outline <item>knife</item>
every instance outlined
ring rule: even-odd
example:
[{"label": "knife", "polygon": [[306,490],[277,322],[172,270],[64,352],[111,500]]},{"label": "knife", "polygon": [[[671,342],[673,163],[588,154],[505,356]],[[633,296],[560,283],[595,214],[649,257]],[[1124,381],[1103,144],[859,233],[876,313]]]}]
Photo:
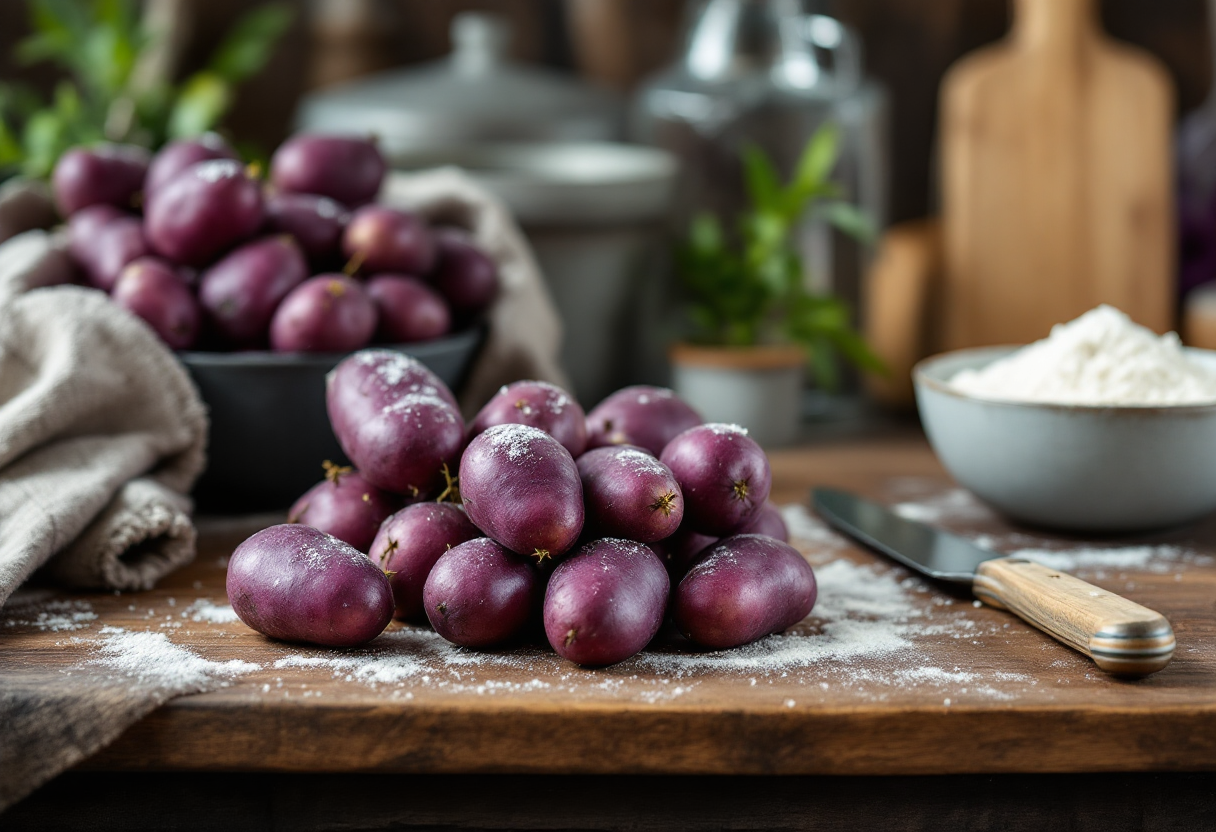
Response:
[{"label": "knife", "polygon": [[990,606],[1011,611],[1030,624],[1092,658],[1101,670],[1121,676],[1144,676],[1160,670],[1170,662],[1175,648],[1175,637],[1169,622],[1159,613],[1069,575],[1021,557],[1007,556],[981,547],[960,536],[900,516],[888,508],[844,491],[817,487],[813,492],[814,509],[833,527],[922,574],[936,580],[970,585],[976,598]]}]

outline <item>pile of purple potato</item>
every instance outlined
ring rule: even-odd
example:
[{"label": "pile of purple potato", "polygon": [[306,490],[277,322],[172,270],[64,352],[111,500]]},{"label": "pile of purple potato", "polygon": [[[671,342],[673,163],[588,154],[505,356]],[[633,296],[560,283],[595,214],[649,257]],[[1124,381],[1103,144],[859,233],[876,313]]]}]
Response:
[{"label": "pile of purple potato", "polygon": [[109,293],[114,301],[143,319],[174,349],[250,350],[267,348],[287,352],[350,352],[376,341],[396,344],[432,340],[474,322],[498,294],[496,264],[455,228],[433,228],[417,214],[371,203],[381,188],[387,166],[374,142],[358,137],[300,134],[282,144],[271,159],[268,182],[260,181],[221,137],[209,133],[199,138],[172,142],[154,156],[137,146],[110,144],[76,148],[64,154],[53,172],[52,185],[59,212],[68,220],[70,250],[86,284]]},{"label": "pile of purple potato", "polygon": [[331,425],[355,468],[326,465],[326,478],[295,502],[287,523],[262,530],[238,546],[228,565],[227,594],[236,613],[249,627],[274,638],[341,647],[363,644],[379,635],[394,617],[425,625],[457,645],[485,649],[537,634],[539,624],[554,651],[579,665],[604,666],[628,659],[649,644],[669,617],[689,641],[712,650],[738,646],[786,629],[810,614],[818,588],[810,565],[788,542],[788,531],[768,497],[772,475],[764,451],[737,426],[704,423],[689,406],[665,388],[629,387],[611,395],[587,414],[569,394],[549,383],[525,380],[504,386],[466,428],[450,391],[421,362],[390,350],[364,350],[344,359],[326,380]]}]

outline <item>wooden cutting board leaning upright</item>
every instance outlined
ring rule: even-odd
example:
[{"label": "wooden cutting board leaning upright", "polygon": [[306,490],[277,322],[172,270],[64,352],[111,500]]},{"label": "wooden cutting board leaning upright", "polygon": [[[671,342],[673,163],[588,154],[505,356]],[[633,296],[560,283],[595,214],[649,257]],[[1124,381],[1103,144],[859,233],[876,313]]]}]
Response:
[{"label": "wooden cutting board leaning upright", "polygon": [[1027,342],[1046,336],[1051,326],[1074,318],[1101,302],[1115,305],[1140,323],[1162,333],[1174,325],[1174,266],[1171,144],[1172,94],[1167,75],[1154,58],[1105,37],[1100,28],[1096,0],[1015,0],[1012,32],[1001,42],[968,55],[951,68],[943,83],[941,98],[942,199],[945,247],[940,349]]}]

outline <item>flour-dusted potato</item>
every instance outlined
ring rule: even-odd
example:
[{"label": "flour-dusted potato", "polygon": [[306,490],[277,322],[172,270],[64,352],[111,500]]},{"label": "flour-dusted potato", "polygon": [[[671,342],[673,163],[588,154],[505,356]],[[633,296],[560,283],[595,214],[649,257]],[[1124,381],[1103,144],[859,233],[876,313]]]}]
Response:
[{"label": "flour-dusted potato", "polygon": [[789,545],[767,536],[748,534],[725,538],[709,548],[687,573],[675,590],[672,607],[675,624],[689,639],[705,647],[721,649],[743,645],[773,633],[781,632],[799,622],[811,612],[817,597],[817,586],[812,568],[798,551]]},{"label": "flour-dusted potato", "polygon": [[701,416],[669,389],[649,386],[631,386],[614,392],[589,412],[587,418],[588,448],[612,445],[636,445],[658,456],[670,440],[683,431],[703,422]]},{"label": "flour-dusted potato", "polygon": [[478,538],[455,546],[439,557],[426,580],[423,590],[423,602],[427,617],[438,634],[457,645],[477,648],[493,646],[512,639],[523,631],[536,610],[543,584],[538,571],[522,556],[487,538]]},{"label": "flour-dusted potato", "polygon": [[691,567],[710,546],[718,542],[719,537],[704,535],[690,529],[683,524],[672,536],[650,543],[650,547],[659,557],[666,568],[674,586],[680,581]]},{"label": "flour-dusted potato", "polygon": [[506,424],[491,427],[471,440],[460,461],[460,486],[465,508],[471,520],[490,537],[512,551],[530,555],[540,562],[561,556],[575,544],[583,528],[584,516],[583,494],[578,470],[570,453],[555,439],[539,429],[524,425]]},{"label": "flour-dusted potato", "polygon": [[543,616],[546,636],[553,649],[564,658],[582,665],[601,666],[623,661],[641,651],[653,638],[662,624],[669,592],[669,578],[661,562],[650,548],[637,542],[611,538],[593,541],[583,546],[557,566],[550,578],[544,601]]},{"label": "flour-dusted potato", "polygon": [[368,642],[381,633],[393,617],[393,599],[387,576],[364,554],[332,536],[302,524],[281,524],[262,530],[239,545],[229,560],[226,585],[228,600],[242,621],[253,629],[272,638],[337,647],[352,647]]},{"label": "flour-dusted potato", "polygon": [[181,139],[169,143],[156,153],[147,169],[147,173],[143,183],[145,196],[158,190],[186,169],[198,163],[215,159],[227,159],[239,161],[239,155],[222,137],[214,133],[206,133],[195,138]]},{"label": "flour-dusted potato", "polygon": [[591,449],[576,460],[583,488],[587,527],[597,536],[618,537],[645,543],[657,541],[674,534],[680,525],[684,510],[684,502],[679,485],[670,469],[648,452],[632,446],[614,446]]},{"label": "flour-dusted potato", "polygon": [[480,411],[471,424],[472,434],[478,434],[492,426],[502,424],[524,424],[540,429],[551,435],[577,459],[584,452],[587,440],[584,410],[571,395],[554,384],[532,380],[522,380],[503,386]]},{"label": "flour-dusted potato", "polygon": [[483,536],[461,508],[450,503],[423,502],[407,506],[384,521],[370,547],[369,558],[388,573],[396,605],[396,617],[414,623],[425,623],[427,619],[423,604],[423,587],[437,560],[447,551],[463,543]]},{"label": "flour-dusted potato", "polygon": [[685,521],[691,529],[709,535],[722,536],[732,534],[753,519],[765,502],[771,489],[771,470],[765,452],[739,426],[714,423],[690,428],[671,440],[660,456],[661,461],[671,469],[680,485],[685,500]]},{"label": "flour-dusted potato", "polygon": [[367,552],[383,522],[402,506],[401,498],[376,487],[354,469],[325,462],[325,478],[306,492],[293,504],[288,513],[289,522],[304,524],[332,535],[363,552]]},{"label": "flour-dusted potato", "polygon": [[244,166],[235,160],[219,158],[197,163],[180,172],[158,189],[146,195],[144,219],[145,233],[149,243],[157,253],[177,263],[195,266],[202,266],[237,243],[253,236],[263,224],[264,204],[260,183],[249,176]]}]

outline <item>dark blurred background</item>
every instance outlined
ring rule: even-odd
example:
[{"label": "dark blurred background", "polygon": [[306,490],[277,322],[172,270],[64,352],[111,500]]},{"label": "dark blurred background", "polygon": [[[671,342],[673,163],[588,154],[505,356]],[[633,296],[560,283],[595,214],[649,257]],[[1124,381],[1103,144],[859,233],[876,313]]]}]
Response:
[{"label": "dark blurred background", "polygon": [[[271,149],[288,133],[298,99],[305,91],[380,69],[432,60],[448,53],[451,18],[464,11],[489,10],[509,18],[513,33],[511,52],[518,59],[575,70],[599,84],[628,92],[645,76],[672,60],[678,50],[684,0],[300,0],[295,0],[300,12],[265,71],[244,86],[226,122],[233,134]],[[862,33],[867,71],[887,86],[891,110],[890,221],[922,217],[932,205],[931,171],[938,85],[945,70],[961,54],[1000,37],[1009,25],[1008,0],[840,0],[822,5]],[[1166,64],[1176,85],[1179,115],[1196,106],[1207,93],[1212,76],[1207,10],[1203,0],[1105,0],[1100,5],[1104,25],[1113,36],[1149,50]],[[196,67],[250,3],[244,0],[173,0],[189,22],[183,29],[181,75]],[[20,68],[11,59],[13,45],[28,32],[25,3],[0,2],[0,78],[17,77],[48,89],[55,78],[46,67]]]}]

